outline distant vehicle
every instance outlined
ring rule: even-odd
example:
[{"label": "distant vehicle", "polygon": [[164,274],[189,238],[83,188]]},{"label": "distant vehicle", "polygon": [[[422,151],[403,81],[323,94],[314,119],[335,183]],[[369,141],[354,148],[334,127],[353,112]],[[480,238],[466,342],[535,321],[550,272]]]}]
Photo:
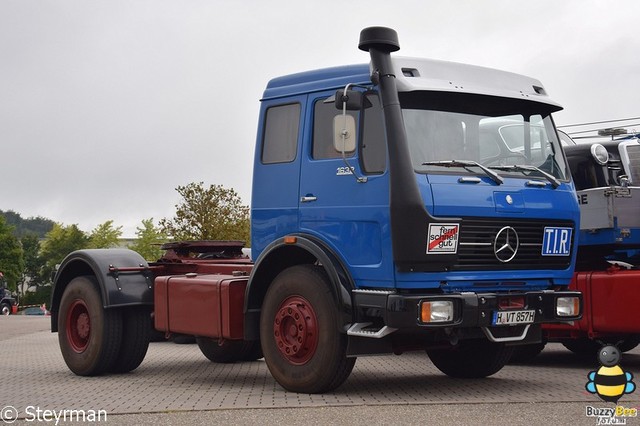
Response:
[{"label": "distant vehicle", "polygon": [[16,300],[12,297],[11,293],[6,289],[6,285],[3,274],[4,273],[0,272],[0,314],[4,315],[15,314],[17,311],[17,304]]},{"label": "distant vehicle", "polygon": [[22,315],[33,315],[46,316],[50,315],[49,311],[42,307],[27,307],[29,308],[25,308],[22,312]]}]

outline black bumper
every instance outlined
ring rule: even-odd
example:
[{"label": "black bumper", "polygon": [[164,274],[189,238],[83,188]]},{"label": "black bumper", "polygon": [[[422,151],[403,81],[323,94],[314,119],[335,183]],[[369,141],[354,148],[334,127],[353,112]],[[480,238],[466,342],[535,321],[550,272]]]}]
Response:
[{"label": "black bumper", "polygon": [[[496,327],[492,323],[495,312],[500,311],[535,310],[534,324],[576,321],[582,317],[582,296],[580,292],[570,291],[539,291],[512,293],[461,293],[430,295],[424,294],[401,294],[394,292],[371,290],[354,290],[354,300],[358,321],[381,320],[386,326],[405,331],[444,328],[471,328]],[[449,300],[453,302],[454,310],[453,320],[449,322],[425,324],[420,321],[420,305],[422,301]],[[580,315],[572,317],[559,317],[556,313],[556,300],[560,297],[578,297],[580,301]],[[524,297],[524,307],[500,308],[500,299],[519,297]]]}]

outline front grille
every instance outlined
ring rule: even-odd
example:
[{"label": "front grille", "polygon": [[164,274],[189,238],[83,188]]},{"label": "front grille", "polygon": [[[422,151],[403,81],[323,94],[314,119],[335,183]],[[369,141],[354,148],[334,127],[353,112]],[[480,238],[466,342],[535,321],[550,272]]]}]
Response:
[{"label": "front grille", "polygon": [[[461,221],[457,264],[450,269],[459,271],[478,270],[566,269],[570,264],[571,256],[542,256],[542,247],[544,227],[569,227],[573,229],[571,247],[573,247],[575,237],[575,224],[571,221],[546,220],[480,219],[471,218]],[[497,233],[505,226],[510,226],[516,230],[519,240],[519,246],[514,258],[507,262],[502,262],[496,258],[494,251],[494,244]]]},{"label": "front grille", "polygon": [[620,150],[626,151],[626,157],[628,160],[627,164],[625,164],[625,170],[629,175],[629,177],[634,186],[640,185],[640,144],[636,143],[631,144],[623,143],[620,146]]}]

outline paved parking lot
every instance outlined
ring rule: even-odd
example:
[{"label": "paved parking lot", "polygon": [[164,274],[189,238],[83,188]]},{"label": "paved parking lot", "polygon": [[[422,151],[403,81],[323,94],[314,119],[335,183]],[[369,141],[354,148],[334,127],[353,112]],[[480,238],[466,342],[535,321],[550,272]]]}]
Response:
[{"label": "paved parking lot", "polygon": [[[558,424],[567,423],[596,425],[596,419],[585,417],[586,406],[612,407],[585,390],[588,372],[598,368],[597,362],[580,360],[560,345],[549,345],[534,363],[526,365],[509,365],[491,378],[474,380],[451,379],[439,372],[424,353],[359,358],[352,374],[345,384],[334,392],[321,395],[309,395],[286,392],[272,379],[263,361],[223,365],[211,363],[200,352],[196,345],[180,345],[169,342],[152,343],[143,364],[132,373],[99,377],[78,377],[68,370],[58,349],[57,334],[49,333],[49,319],[42,317],[0,316],[0,408],[10,406],[15,408],[21,418],[14,424],[34,424],[36,409],[56,411],[64,410],[105,411],[110,424],[270,424],[286,422],[316,424],[402,424],[433,422],[439,424]],[[640,349],[623,355],[622,366],[640,378]],[[621,397],[620,404],[630,407],[640,407],[640,391]],[[640,424],[640,418],[628,418],[626,424]]]}]

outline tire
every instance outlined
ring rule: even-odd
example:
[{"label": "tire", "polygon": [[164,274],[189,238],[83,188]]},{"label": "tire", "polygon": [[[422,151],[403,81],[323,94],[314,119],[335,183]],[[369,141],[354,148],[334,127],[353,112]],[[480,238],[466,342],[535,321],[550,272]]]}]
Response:
[{"label": "tire", "polygon": [[544,349],[546,345],[546,342],[540,342],[542,343],[524,345],[515,347],[512,355],[510,359],[510,363],[527,363],[533,361]]},{"label": "tire", "polygon": [[286,390],[303,393],[320,393],[332,390],[341,385],[349,376],[355,364],[356,359],[346,357],[347,336],[340,331],[340,315],[331,292],[329,280],[324,270],[320,267],[309,265],[298,265],[285,270],[276,277],[268,289],[262,306],[260,322],[260,337],[265,361],[273,377]]},{"label": "tire", "polygon": [[263,354],[261,346],[260,341],[247,341],[244,351],[241,355],[241,361],[255,361],[263,358]]},{"label": "tire", "polygon": [[10,315],[12,311],[11,308],[11,306],[7,303],[2,303],[0,306],[0,313],[3,315]]},{"label": "tire", "polygon": [[151,336],[151,312],[149,308],[144,306],[127,307],[122,310],[122,337],[121,344],[118,356],[109,371],[113,373],[127,373],[137,368],[143,361],[148,349]]},{"label": "tire", "polygon": [[597,357],[598,352],[602,345],[601,345],[595,341],[585,337],[576,339],[569,340],[562,342],[563,346],[572,352],[578,355],[583,356],[592,356]]},{"label": "tire", "polygon": [[191,344],[196,343],[196,340],[195,336],[191,335],[181,334],[173,334],[171,338],[172,342],[176,344]]},{"label": "tire", "polygon": [[[231,363],[239,361],[254,361],[262,357],[259,342],[252,341],[232,340],[223,340],[221,345],[217,339],[205,337],[197,337],[196,342],[202,353],[211,361],[217,363]],[[255,351],[257,345],[258,352]]]},{"label": "tire", "polygon": [[473,339],[475,340],[463,340],[456,346],[450,349],[444,350],[427,350],[427,353],[435,366],[442,372],[451,377],[458,378],[482,378],[490,376],[496,373],[508,363],[513,351],[513,347],[508,347],[501,343],[494,343],[487,340]]},{"label": "tire", "polygon": [[122,314],[120,310],[103,308],[102,302],[97,281],[93,276],[82,276],[72,279],[65,289],[61,300],[58,317],[58,340],[64,360],[71,371],[80,376],[93,376],[102,374],[112,368],[119,354],[122,337]]},{"label": "tire", "polygon": [[632,350],[637,347],[640,343],[640,336],[636,335],[637,336],[632,336],[626,338],[616,345],[621,352],[627,352]]}]

